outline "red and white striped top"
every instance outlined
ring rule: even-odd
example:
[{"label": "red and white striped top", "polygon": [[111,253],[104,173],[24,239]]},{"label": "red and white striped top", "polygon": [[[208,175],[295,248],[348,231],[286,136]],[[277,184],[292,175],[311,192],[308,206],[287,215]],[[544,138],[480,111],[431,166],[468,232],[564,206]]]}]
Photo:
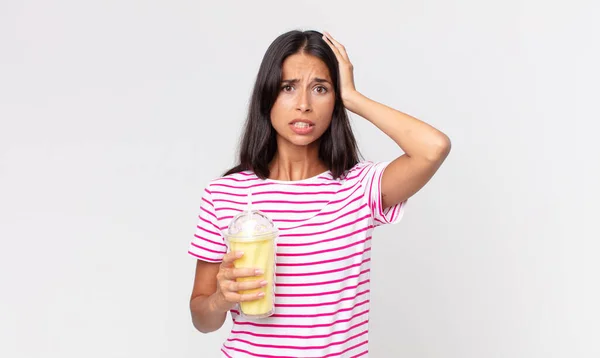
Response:
[{"label": "red and white striped top", "polygon": [[[253,320],[240,316],[238,311],[232,309],[233,328],[221,351],[221,357],[367,357],[370,286],[370,256],[372,233],[375,226],[397,222],[402,218],[406,202],[385,209],[381,207],[380,187],[383,171],[390,162],[374,162],[362,161],[336,180],[329,171],[308,179],[297,181],[260,180],[251,170],[211,180],[202,196],[198,225],[188,253],[198,259],[211,262],[220,262],[227,249],[223,236],[232,218],[245,209],[248,188],[252,188],[253,207],[270,216],[280,231],[277,248],[275,312],[271,317]],[[207,352],[205,356],[215,356]]]}]

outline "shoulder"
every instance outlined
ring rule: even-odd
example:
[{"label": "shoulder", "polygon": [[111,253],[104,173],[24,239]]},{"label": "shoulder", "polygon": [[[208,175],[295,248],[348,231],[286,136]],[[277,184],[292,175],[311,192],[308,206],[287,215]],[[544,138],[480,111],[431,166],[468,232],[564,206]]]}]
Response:
[{"label": "shoulder", "polygon": [[347,184],[352,185],[357,184],[355,183],[365,184],[377,181],[381,179],[382,174],[384,170],[391,161],[375,161],[365,160],[359,162],[350,169],[344,174],[343,179]]},{"label": "shoulder", "polygon": [[373,170],[378,163],[371,161],[364,160],[366,161],[361,161],[356,164],[344,174],[344,179],[348,181],[363,181]]}]

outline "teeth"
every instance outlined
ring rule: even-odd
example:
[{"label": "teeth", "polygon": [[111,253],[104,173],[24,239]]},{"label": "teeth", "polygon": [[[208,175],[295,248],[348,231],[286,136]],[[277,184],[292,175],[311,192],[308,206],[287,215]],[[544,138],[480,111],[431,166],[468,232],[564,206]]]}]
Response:
[{"label": "teeth", "polygon": [[295,124],[294,122],[294,127],[301,128],[307,128],[311,126],[307,123],[300,122],[296,122]]}]

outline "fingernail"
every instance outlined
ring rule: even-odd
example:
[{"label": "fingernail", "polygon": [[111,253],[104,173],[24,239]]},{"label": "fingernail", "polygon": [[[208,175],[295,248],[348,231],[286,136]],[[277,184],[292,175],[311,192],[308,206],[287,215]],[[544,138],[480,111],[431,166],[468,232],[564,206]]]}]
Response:
[{"label": "fingernail", "polygon": [[258,297],[264,297],[265,294],[262,292],[261,291],[258,295]]},{"label": "fingernail", "polygon": [[263,270],[259,269],[256,269],[255,272],[256,275],[260,275],[264,274]]},{"label": "fingernail", "polygon": [[268,282],[264,280],[260,282],[261,286],[266,286]]},{"label": "fingernail", "polygon": [[236,253],[236,257],[240,257],[243,256],[244,252],[243,251],[239,251],[237,252]]}]

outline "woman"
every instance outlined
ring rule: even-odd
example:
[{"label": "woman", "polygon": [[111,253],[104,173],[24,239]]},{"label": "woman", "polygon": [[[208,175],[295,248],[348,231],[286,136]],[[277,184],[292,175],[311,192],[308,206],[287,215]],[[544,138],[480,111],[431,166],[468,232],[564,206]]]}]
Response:
[{"label": "woman", "polygon": [[[402,217],[407,199],[423,187],[438,169],[450,151],[450,142],[447,136],[422,121],[369,99],[356,90],[353,79],[353,67],[343,46],[328,33],[292,31],[279,36],[270,46],[263,59],[253,92],[240,153],[239,164],[207,185],[203,195],[197,230],[188,252],[198,259],[190,305],[193,324],[200,331],[205,333],[217,330],[223,325],[227,312],[231,313],[235,325],[222,348],[222,357],[365,357],[368,353],[369,271],[372,232],[376,226],[398,222]],[[233,261],[244,253],[228,252],[222,233],[235,215],[244,209],[246,195],[251,187],[255,208],[270,216],[280,231],[277,250],[275,315],[259,320],[246,319],[235,309],[239,302],[259,299],[262,294],[241,294],[237,291],[264,287],[265,281],[235,282],[238,277],[258,277],[261,273],[251,269],[233,269]],[[405,154],[389,162],[359,161],[357,148],[345,108],[371,122],[396,142]]]}]

